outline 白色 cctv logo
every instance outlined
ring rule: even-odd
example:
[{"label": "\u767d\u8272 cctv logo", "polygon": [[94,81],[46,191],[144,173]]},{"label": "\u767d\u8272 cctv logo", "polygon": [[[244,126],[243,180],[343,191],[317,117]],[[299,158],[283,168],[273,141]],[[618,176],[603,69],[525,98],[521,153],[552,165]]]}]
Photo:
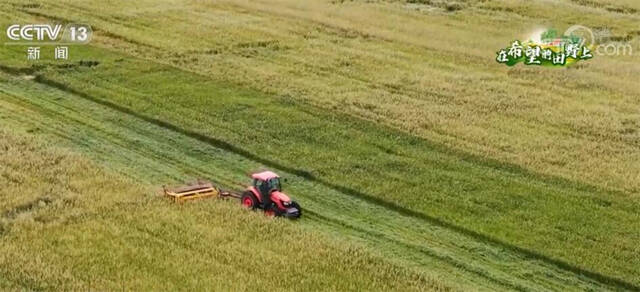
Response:
[{"label": "\u767d\u8272 cctv logo", "polygon": [[12,40],[17,41],[35,41],[42,41],[46,40],[55,41],[57,40],[63,26],[59,24],[55,25],[43,24],[33,24],[23,25],[15,24],[7,27],[7,37]]},{"label": "\u767d\u8272 cctv logo", "polygon": [[9,41],[4,44],[35,43],[54,43],[85,44],[90,41],[92,34],[91,26],[84,24],[68,24],[64,26],[61,24],[12,24],[7,27],[6,31],[6,35]]}]

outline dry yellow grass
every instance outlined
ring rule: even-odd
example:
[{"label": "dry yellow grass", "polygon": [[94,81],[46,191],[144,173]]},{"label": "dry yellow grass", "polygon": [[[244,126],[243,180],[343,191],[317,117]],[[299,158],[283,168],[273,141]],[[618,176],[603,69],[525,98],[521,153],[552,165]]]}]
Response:
[{"label": "dry yellow grass", "polygon": [[4,291],[195,291],[301,291],[323,289],[339,291],[378,290],[414,291],[435,290],[452,290],[446,284],[411,269],[395,265],[366,249],[343,241],[330,240],[324,235],[310,232],[283,220],[274,220],[240,208],[232,201],[209,200],[179,206],[157,197],[153,189],[143,182],[131,180],[104,170],[86,158],[28,136],[18,135],[3,127],[0,131],[0,258],[0,289]]},{"label": "dry yellow grass", "polygon": [[[638,3],[605,1],[458,1],[457,11],[446,11],[447,4],[428,5],[395,1],[265,1],[164,1],[41,1],[30,3],[0,4],[5,17],[19,21],[36,17],[91,23],[97,30],[93,45],[198,73],[208,80],[228,82],[270,93],[267,103],[291,100],[310,104],[310,111],[334,111],[375,122],[382,130],[389,126],[455,150],[516,165],[532,172],[576,181],[579,195],[552,188],[546,193],[535,193],[535,185],[554,185],[547,180],[524,181],[520,188],[509,189],[492,180],[486,194],[473,190],[484,176],[479,171],[438,184],[409,181],[403,185],[404,173],[381,184],[381,190],[371,193],[389,199],[403,194],[399,186],[431,187],[429,198],[444,205],[430,214],[479,232],[587,269],[637,284],[635,214],[640,186],[640,89],[636,82],[640,67],[637,56],[597,57],[580,66],[564,69],[505,67],[494,62],[495,51],[543,26],[563,29],[574,24],[610,28],[617,37],[628,38],[638,53]],[[130,76],[117,77],[117,61],[81,78],[65,71],[47,76],[75,88],[142,111],[176,102],[162,91],[145,91],[144,87],[160,88],[156,82]],[[324,151],[308,159],[344,159],[344,163],[329,164],[331,172],[327,177],[347,186],[356,176],[343,178],[338,175],[367,158]],[[194,114],[207,97],[196,90],[200,84],[186,82],[171,88],[184,87],[184,113]],[[471,191],[448,201],[436,197],[461,181],[470,183]],[[373,161],[370,168],[392,177],[396,174],[386,167],[397,159]],[[207,132],[209,119],[203,117],[186,128]],[[470,210],[488,213],[446,212],[446,208],[456,209],[454,203],[467,203]],[[594,191],[592,196],[582,193],[584,183],[607,189]],[[322,148],[307,141],[296,141],[310,153]],[[395,167],[422,173],[420,162]],[[310,161],[302,166],[323,175],[322,168]],[[456,152],[448,166],[469,156]],[[240,137],[251,137],[238,126],[233,129]],[[605,190],[619,190],[630,196],[620,196]],[[143,65],[140,74],[156,73]],[[57,70],[54,66],[44,71],[48,74]],[[529,198],[537,204],[522,205]],[[501,171],[510,165],[497,164]],[[114,72],[103,74],[110,65]],[[247,143],[244,148],[261,147]],[[214,131],[211,136],[225,138]]]},{"label": "dry yellow grass", "polygon": [[84,20],[110,33],[99,31],[94,43],[173,65],[211,77],[306,101],[313,105],[376,121],[459,150],[514,164],[536,172],[635,194],[640,191],[640,88],[636,82],[640,69],[638,53],[632,56],[599,56],[579,67],[564,69],[505,67],[494,62],[494,53],[514,39],[527,37],[536,27],[555,27],[562,30],[574,24],[609,28],[617,37],[631,36],[634,49],[638,52],[638,14],[623,12],[638,6],[636,2],[556,1],[462,1],[462,9],[452,13],[436,6],[398,2],[351,2],[275,0],[264,1],[171,1],[114,1],[107,3],[91,1],[47,1],[42,13],[77,20]]}]

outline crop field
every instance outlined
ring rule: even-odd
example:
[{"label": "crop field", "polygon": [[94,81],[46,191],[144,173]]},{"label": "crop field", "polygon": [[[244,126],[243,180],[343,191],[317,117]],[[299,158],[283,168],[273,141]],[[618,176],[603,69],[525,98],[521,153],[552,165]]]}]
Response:
[{"label": "crop field", "polygon": [[[640,290],[640,58],[636,55],[597,57],[579,66],[557,69],[500,66],[495,61],[495,51],[537,26],[549,25],[564,28],[574,24],[609,28],[616,37],[628,41],[639,53],[640,5],[635,1],[474,1],[295,1],[291,0],[227,1],[8,1],[0,5],[2,23],[41,22],[91,23],[95,34],[90,44],[72,52],[75,60],[60,62],[47,56],[37,62],[24,60],[24,46],[3,46],[0,56],[0,290],[62,290],[272,290],[488,290]],[[299,221],[273,219],[241,209],[235,201],[209,200],[177,206],[160,197],[161,187],[203,177],[229,189],[240,189],[250,171],[269,168],[288,178],[284,190],[300,202],[305,212]]]}]

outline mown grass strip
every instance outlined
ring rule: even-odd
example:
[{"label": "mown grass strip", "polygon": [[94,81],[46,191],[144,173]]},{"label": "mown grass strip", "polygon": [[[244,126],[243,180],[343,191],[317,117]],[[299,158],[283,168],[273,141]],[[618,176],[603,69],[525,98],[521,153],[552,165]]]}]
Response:
[{"label": "mown grass strip", "polygon": [[[311,290],[321,287],[334,290],[393,290],[397,291],[452,290],[449,286],[415,271],[394,265],[360,246],[330,240],[321,234],[304,230],[283,220],[273,220],[241,209],[235,204],[213,200],[193,204],[175,205],[152,195],[144,182],[113,174],[83,157],[29,135],[17,134],[17,127],[10,131],[4,123],[0,127],[0,147],[12,150],[0,153],[0,165],[21,163],[30,166],[18,169],[13,173],[29,178],[29,182],[53,190],[55,199],[48,204],[34,203],[38,208],[20,207],[21,215],[0,225],[7,230],[0,240],[0,288],[11,291],[22,289],[44,291],[77,290],[160,290],[189,291],[205,289],[242,291],[268,291],[274,289],[285,291]],[[0,209],[12,208],[5,200],[16,194],[12,191],[22,186],[24,196],[35,194],[39,190],[9,182],[1,174]],[[0,104],[0,112],[4,113],[7,106],[4,93]],[[59,161],[52,166],[50,160]]]},{"label": "mown grass strip", "polygon": [[[110,108],[125,114],[133,116],[144,121],[195,139],[215,147],[241,156],[247,159],[274,169],[278,169],[313,182],[321,184],[338,192],[352,196],[367,202],[393,211],[406,216],[411,217],[461,233],[487,243],[503,247],[524,255],[528,258],[545,262],[574,273],[584,275],[600,282],[633,290],[640,290],[640,286],[635,285],[626,281],[584,269],[561,260],[552,258],[538,252],[519,247],[497,239],[442,220],[432,216],[403,207],[397,204],[344,186],[338,185],[317,177],[307,171],[294,168],[267,159],[224,141],[176,126],[165,121],[145,116],[128,108],[100,99],[92,97],[83,92],[77,91],[55,81],[48,79],[42,75],[38,75],[34,81],[64,91]],[[501,170],[506,170],[499,166],[495,165]]]},{"label": "mown grass strip", "polygon": [[[177,132],[172,129],[168,129],[162,126],[162,124],[158,125],[156,124],[157,127],[167,130],[171,132]],[[311,206],[311,207],[316,208],[321,206],[317,204],[323,204],[321,200],[318,202]],[[300,189],[301,188],[296,188],[296,191],[301,193],[299,194],[304,194],[304,188]],[[304,196],[309,200],[315,196],[312,194],[308,194],[308,195]],[[208,172],[209,175],[213,175],[215,176],[220,175],[214,171],[212,172]],[[91,103],[95,102],[82,96],[78,96],[85,99]],[[179,136],[183,136],[186,134],[179,132],[175,133]],[[395,213],[396,215],[394,216],[398,216],[398,212],[390,211],[390,215]],[[204,141],[199,141],[211,146],[212,146],[206,140]],[[380,206],[383,209],[388,210],[388,206]],[[198,141],[200,140],[196,137],[190,137],[190,138]],[[122,112],[116,109],[111,109],[119,113],[123,113]],[[140,116],[133,119],[141,120]],[[358,199],[358,201],[362,201],[367,202],[366,200]],[[54,102],[50,105],[55,106],[56,102]],[[320,190],[319,193],[326,192],[321,190]],[[52,117],[55,118],[55,114],[52,114]],[[341,203],[346,203],[346,201],[342,201]],[[378,204],[374,204],[372,205],[379,206],[379,205]],[[324,206],[326,207],[320,207],[322,208],[326,208],[329,206]],[[342,214],[342,216],[346,215],[350,215],[348,214]],[[41,78],[39,82],[43,82]],[[442,239],[440,240],[446,240],[446,238]],[[462,254],[458,255],[456,256],[461,256]],[[52,88],[48,86],[47,88]],[[329,202],[324,202],[325,204]],[[425,221],[423,220],[418,220],[421,221]],[[72,96],[76,96],[75,94]],[[301,178],[304,179],[304,177]],[[64,86],[59,86],[62,87]],[[80,112],[82,111],[77,111]],[[404,214],[399,214],[402,215]],[[427,222],[422,222],[425,223]]]},{"label": "mown grass strip", "polygon": [[[423,211],[416,211],[415,205],[410,208],[396,203],[389,203],[388,198],[384,199],[378,196],[373,196],[353,188],[339,185],[330,182],[326,179],[317,177],[309,171],[282,164],[258,155],[220,139],[198,133],[155,118],[151,118],[102,98],[94,97],[59,82],[40,75],[36,79],[51,86],[74,93],[101,104],[112,107],[122,112],[136,116],[146,121],[191,137],[214,146],[237,154],[267,166],[280,169],[304,178],[316,181],[343,193],[351,195],[375,204],[389,208],[397,212],[449,228],[465,233],[470,236],[474,236],[481,240],[495,243],[526,254],[530,257],[537,259],[545,260],[578,273],[583,273],[598,278],[603,281],[611,281],[615,282],[615,278],[608,279],[600,273],[591,273],[585,269],[569,264],[565,261],[555,259],[546,255],[504,241],[452,223],[437,216],[426,215]],[[564,192],[575,192],[576,182],[568,182],[562,179],[548,181],[543,179],[542,183],[534,177],[529,177],[528,173],[520,173],[517,167],[515,171],[508,165],[500,164],[493,164],[483,165],[482,159],[474,158],[468,159],[468,155],[461,158],[475,165],[479,165],[482,167],[505,173],[510,176],[522,175],[527,180],[533,180],[546,186],[550,185],[552,189],[558,188]],[[431,151],[440,154],[445,153],[449,155],[457,153],[443,152],[429,144],[425,144],[417,139],[407,138],[412,143],[417,143],[422,147],[426,147]],[[363,121],[344,121],[338,117],[339,121],[374,131],[375,127],[367,126]],[[577,192],[596,191],[588,186],[580,187],[579,183]],[[600,204],[604,199],[593,200],[593,204]],[[451,186],[442,185],[443,189]],[[301,110],[308,112],[308,108]],[[393,135],[402,135],[398,132]],[[446,169],[450,167],[441,165]],[[369,188],[372,192],[378,192]],[[588,198],[594,196],[590,194]]]}]

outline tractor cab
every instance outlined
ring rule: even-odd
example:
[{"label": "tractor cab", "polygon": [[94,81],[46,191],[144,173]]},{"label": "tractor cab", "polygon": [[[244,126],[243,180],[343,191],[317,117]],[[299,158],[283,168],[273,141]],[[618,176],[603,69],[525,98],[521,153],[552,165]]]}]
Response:
[{"label": "tractor cab", "polygon": [[259,192],[262,197],[270,195],[271,192],[276,191],[280,192],[281,188],[280,177],[276,174],[270,171],[266,171],[264,172],[256,173],[252,175],[253,181],[253,187]]}]

